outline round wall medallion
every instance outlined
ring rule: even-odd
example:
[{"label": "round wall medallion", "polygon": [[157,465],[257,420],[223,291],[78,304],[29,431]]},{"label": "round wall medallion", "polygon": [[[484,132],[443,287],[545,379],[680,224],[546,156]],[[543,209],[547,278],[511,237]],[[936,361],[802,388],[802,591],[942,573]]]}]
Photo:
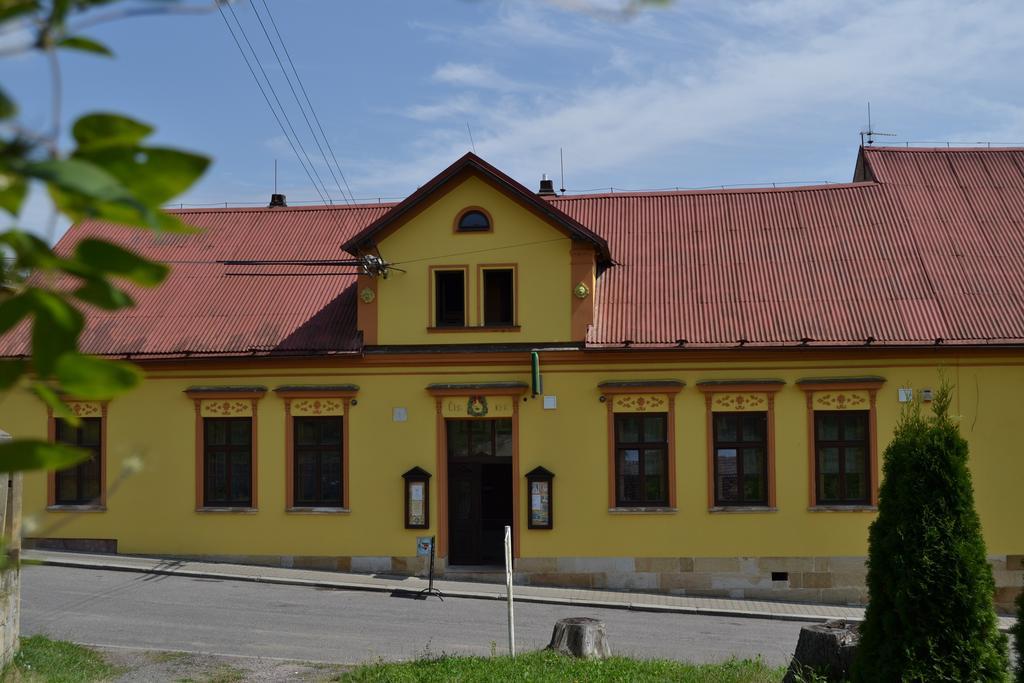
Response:
[{"label": "round wall medallion", "polygon": [[376,295],[373,289],[369,287],[365,287],[360,293],[359,296],[362,301],[367,304],[372,303],[374,300]]},{"label": "round wall medallion", "polygon": [[585,283],[581,281],[574,287],[573,292],[576,297],[580,299],[584,299],[588,297],[590,293],[590,289]]}]

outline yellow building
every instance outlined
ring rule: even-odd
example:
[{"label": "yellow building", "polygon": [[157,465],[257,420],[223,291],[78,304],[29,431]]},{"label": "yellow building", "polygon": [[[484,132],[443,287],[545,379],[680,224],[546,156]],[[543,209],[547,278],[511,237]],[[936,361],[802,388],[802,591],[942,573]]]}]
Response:
[{"label": "yellow building", "polygon": [[[203,233],[163,239],[90,221],[74,226],[58,245],[63,251],[90,235],[109,238],[174,266],[167,284],[154,291],[131,291],[138,307],[124,312],[89,311],[84,350],[136,361],[147,373],[142,388],[108,403],[72,401],[82,426],[72,429],[23,392],[0,397],[0,428],[16,436],[68,440],[93,449],[94,459],[69,471],[25,477],[25,511],[36,546],[206,558],[352,571],[423,572],[416,539],[435,535],[439,572],[478,577],[501,560],[503,528],[512,526],[517,577],[524,583],[850,603],[863,602],[867,529],[874,517],[883,450],[906,403],[929,397],[945,376],[955,388],[954,409],[970,448],[976,498],[1003,608],[1008,607],[1024,576],[1019,500],[1024,464],[1015,426],[1024,376],[1024,150],[917,150],[865,148],[851,184],[775,189],[556,196],[548,185],[535,194],[470,153],[398,204],[176,211]],[[0,337],[0,356],[25,354],[23,337]]]}]

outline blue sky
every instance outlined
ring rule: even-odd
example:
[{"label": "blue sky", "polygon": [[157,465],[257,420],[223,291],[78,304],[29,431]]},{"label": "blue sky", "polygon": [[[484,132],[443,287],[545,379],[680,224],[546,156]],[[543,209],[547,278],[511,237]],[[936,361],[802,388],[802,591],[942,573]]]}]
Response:
[{"label": "blue sky", "polygon": [[[849,2],[818,0],[686,1],[624,17],[615,11],[625,0],[432,0],[428,1],[267,0],[356,198],[403,197],[469,148],[468,121],[479,154],[531,188],[545,172],[558,180],[560,146],[564,149],[568,189],[689,187],[779,181],[849,181],[869,99],[877,129],[899,133],[898,140],[1024,141],[1024,90],[1020,82],[1024,4],[1016,0],[965,3],[960,0],[897,0]],[[75,55],[64,56],[64,115],[66,122],[87,111],[112,109],[157,125],[157,141],[209,153],[216,161],[204,179],[181,200],[186,203],[265,202],[272,190],[274,159],[279,163],[279,186],[292,203],[317,198],[263,100],[217,12],[205,15],[131,19],[90,30],[118,53],[115,60]],[[41,58],[3,59],[2,83],[20,99],[24,124],[46,127],[50,109],[48,73]],[[312,158],[320,158],[247,0],[234,5]],[[45,204],[36,196],[24,220],[34,228],[44,219]],[[341,200],[332,180],[327,188]]]}]

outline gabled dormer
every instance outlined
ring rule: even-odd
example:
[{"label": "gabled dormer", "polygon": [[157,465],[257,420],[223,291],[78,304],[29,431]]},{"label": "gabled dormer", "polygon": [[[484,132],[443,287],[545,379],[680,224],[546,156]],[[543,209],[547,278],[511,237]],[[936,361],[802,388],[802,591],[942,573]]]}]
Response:
[{"label": "gabled dormer", "polygon": [[596,266],[611,263],[610,253],[604,239],[477,156],[469,152],[342,246],[355,256],[377,256],[389,265],[385,274],[366,272],[359,276],[357,324],[365,345],[391,345],[583,342],[593,318]]}]

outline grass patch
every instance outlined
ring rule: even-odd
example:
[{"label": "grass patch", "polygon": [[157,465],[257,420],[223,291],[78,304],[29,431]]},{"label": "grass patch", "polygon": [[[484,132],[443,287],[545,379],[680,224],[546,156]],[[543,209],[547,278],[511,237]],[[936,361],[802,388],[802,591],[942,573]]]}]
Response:
[{"label": "grass patch", "polygon": [[147,653],[147,657],[154,663],[183,664],[188,662],[193,658],[192,654],[187,652],[167,651],[156,651]]},{"label": "grass patch", "polygon": [[107,663],[100,654],[85,647],[62,641],[55,641],[40,635],[20,639],[20,648],[13,661],[0,674],[1,681],[14,683],[18,681],[56,683],[90,683],[110,680],[122,673],[120,669]]},{"label": "grass patch", "polygon": [[573,681],[579,683],[588,682],[656,682],[671,681],[683,683],[778,683],[784,675],[785,667],[772,668],[760,660],[730,660],[721,664],[698,665],[662,660],[639,660],[621,657],[589,661],[577,660],[547,650],[521,655],[513,659],[507,656],[487,658],[446,656],[399,663],[379,663],[362,666],[335,679],[348,683],[393,683],[445,681],[458,681],[462,683],[518,680],[532,683]]}]

